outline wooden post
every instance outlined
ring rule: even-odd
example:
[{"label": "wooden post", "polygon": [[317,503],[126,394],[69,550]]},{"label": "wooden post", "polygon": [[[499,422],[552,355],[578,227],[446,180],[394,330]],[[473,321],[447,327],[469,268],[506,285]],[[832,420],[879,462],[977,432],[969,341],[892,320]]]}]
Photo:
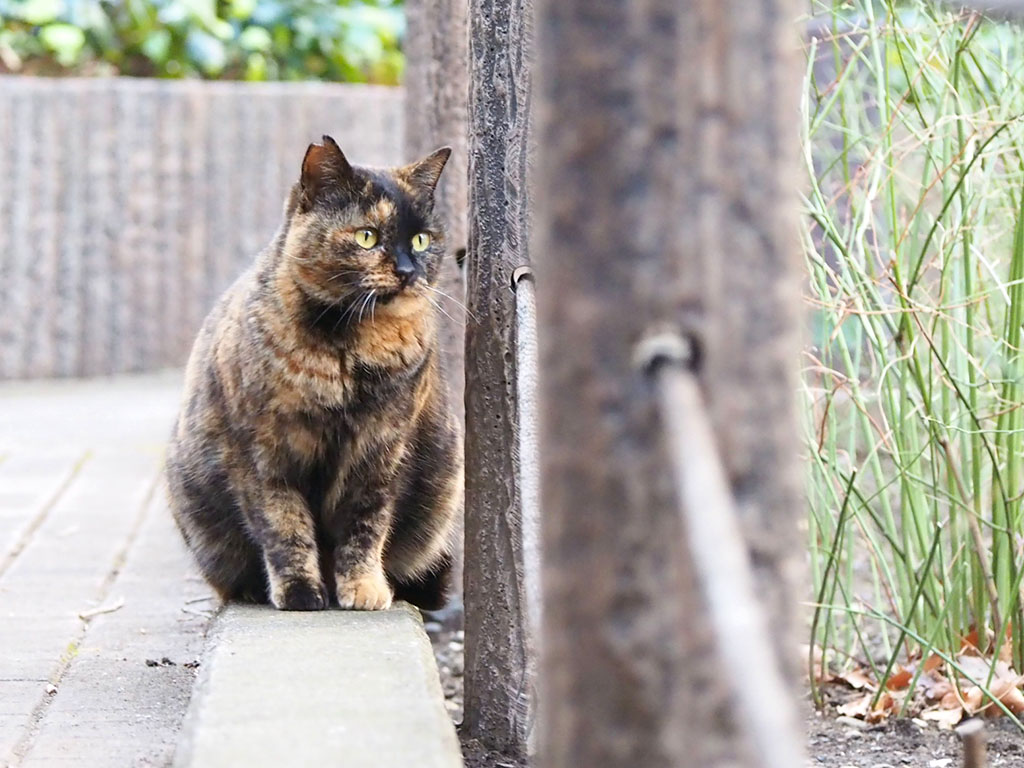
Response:
[{"label": "wooden post", "polygon": [[735,721],[694,566],[687,555],[654,382],[638,363],[638,345],[652,333],[667,331],[691,342],[729,485],[772,623],[776,651],[792,676],[796,596],[792,584],[801,504],[795,410],[799,319],[794,158],[799,91],[794,0],[538,0],[539,66],[536,261],[541,357],[544,608],[541,753],[544,768],[760,764],[759,756],[743,749],[743,729]]},{"label": "wooden post", "polygon": [[[453,150],[438,188],[436,204],[448,226],[449,258],[444,266],[438,288],[448,296],[434,296],[443,311],[441,329],[449,393],[461,421],[464,414],[464,355],[466,316],[464,308],[465,296],[463,274],[458,262],[464,257],[468,240],[467,187],[468,148],[467,144],[468,42],[467,0],[407,0],[405,6],[407,30],[405,45],[406,58],[404,140],[406,160],[417,159],[444,145],[451,146]],[[452,627],[461,620],[462,554],[460,546],[453,574],[453,593],[450,607],[439,617]]]},{"label": "wooden post", "polygon": [[533,717],[532,647],[527,630],[527,593],[523,570],[516,389],[514,270],[528,263],[529,207],[527,192],[527,162],[530,108],[530,51],[533,0],[470,0],[470,141],[469,164],[470,228],[467,261],[467,303],[472,317],[466,332],[466,407],[465,716],[462,730],[464,738],[475,739],[488,749],[523,759]]},{"label": "wooden post", "polygon": [[[407,160],[417,159],[444,145],[452,147],[453,151],[437,190],[437,206],[447,224],[451,256],[464,252],[467,242],[467,163],[468,33],[466,0],[407,0],[405,7],[408,31],[405,44],[406,56],[404,142]],[[461,413],[462,407],[463,340],[465,317],[459,304],[463,301],[463,279],[454,257],[446,263],[440,287],[456,301],[441,300],[441,305],[453,319],[448,319],[445,326],[447,359],[453,398]]]}]

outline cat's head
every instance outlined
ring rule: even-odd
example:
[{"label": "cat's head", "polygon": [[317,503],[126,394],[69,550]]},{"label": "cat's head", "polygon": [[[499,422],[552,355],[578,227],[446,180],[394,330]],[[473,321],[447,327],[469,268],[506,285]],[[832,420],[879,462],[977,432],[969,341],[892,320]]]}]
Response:
[{"label": "cat's head", "polygon": [[351,165],[333,139],[324,135],[322,144],[310,144],[303,161],[301,177],[292,194],[289,226],[284,245],[285,268],[305,294],[319,303],[349,306],[358,301],[383,306],[396,300],[425,296],[438,277],[445,248],[444,230],[434,211],[434,191],[451,150],[443,147],[419,161],[403,167],[379,169]]}]

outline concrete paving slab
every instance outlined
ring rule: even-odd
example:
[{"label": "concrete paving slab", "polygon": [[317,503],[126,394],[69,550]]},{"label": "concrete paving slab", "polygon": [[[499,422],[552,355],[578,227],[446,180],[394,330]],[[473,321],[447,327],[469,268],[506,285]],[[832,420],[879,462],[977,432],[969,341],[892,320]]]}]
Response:
[{"label": "concrete paving slab", "polygon": [[[180,392],[180,373],[83,382],[25,382],[0,385],[0,768],[168,766],[174,758],[183,766],[318,766],[452,768],[462,765],[458,742],[445,709],[432,653],[417,612],[406,606],[382,614],[331,612],[299,614],[233,606],[221,613],[211,642],[204,635],[217,605],[183,546],[166,506],[159,468]],[[206,680],[190,702],[197,673]],[[181,742],[186,708],[188,712],[187,738]]]},{"label": "concrete paving slab", "polygon": [[211,646],[187,717],[182,742],[175,760],[176,768],[279,768],[283,766],[315,766],[322,768],[456,768],[463,765],[455,729],[445,710],[434,658],[417,610],[401,603],[387,612],[351,612],[335,610],[309,613],[278,612],[268,608],[231,605],[221,613],[211,634]]},{"label": "concrete paving slab", "polygon": [[22,551],[0,578],[0,678],[0,698],[13,704],[14,714],[0,716],[0,764],[17,763],[30,745],[33,731],[51,700],[44,683],[33,694],[22,686],[12,687],[2,681],[19,678],[44,679],[55,685],[76,656],[87,623],[78,615],[106,599],[114,576],[131,546],[144,506],[152,496],[158,476],[159,456],[135,452],[127,454],[103,451],[86,461]]},{"label": "concrete paving slab", "polygon": [[59,448],[52,448],[44,451],[21,452],[7,457],[0,464],[0,576],[4,572],[29,539],[57,499],[70,482],[88,454],[83,451],[69,451]]},{"label": "concrete paving slab", "polygon": [[11,458],[25,451],[87,449],[116,446],[123,450],[143,448],[162,450],[167,440],[180,402],[182,377],[178,370],[151,374],[83,380],[0,382],[0,452]]},{"label": "concrete paving slab", "polygon": [[31,768],[63,764],[105,768],[169,766],[197,672],[197,662],[203,654],[206,628],[217,605],[211,590],[198,576],[190,554],[185,550],[161,492],[149,508],[137,538],[109,592],[106,607],[121,606],[114,611],[94,616],[74,661],[62,679],[22,765]]}]

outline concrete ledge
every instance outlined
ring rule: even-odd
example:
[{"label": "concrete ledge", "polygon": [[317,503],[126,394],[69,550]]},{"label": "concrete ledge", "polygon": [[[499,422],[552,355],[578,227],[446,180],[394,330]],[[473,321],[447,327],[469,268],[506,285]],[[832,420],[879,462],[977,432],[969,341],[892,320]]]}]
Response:
[{"label": "concrete ledge", "polygon": [[206,768],[307,766],[351,768],[456,768],[463,766],[458,739],[444,705],[434,658],[418,612],[404,603],[386,612],[279,612],[268,608],[230,605],[215,620],[174,763],[179,768]]}]

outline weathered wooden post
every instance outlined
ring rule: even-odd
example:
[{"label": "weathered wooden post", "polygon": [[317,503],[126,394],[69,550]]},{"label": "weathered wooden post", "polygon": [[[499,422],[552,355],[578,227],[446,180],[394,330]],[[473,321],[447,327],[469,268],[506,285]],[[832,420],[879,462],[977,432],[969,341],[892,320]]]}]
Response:
[{"label": "weathered wooden post", "polygon": [[[420,158],[444,144],[454,149],[438,188],[436,204],[448,225],[449,259],[444,265],[439,288],[445,294],[432,296],[441,311],[443,341],[449,391],[460,419],[463,415],[465,327],[466,323],[464,281],[457,259],[464,257],[467,241],[467,164],[468,35],[467,0],[407,0],[405,7],[407,32],[404,49],[406,56],[404,140],[406,160]],[[446,613],[446,623],[457,624],[461,616],[462,550],[457,555],[453,578],[452,603]]]},{"label": "weathered wooden post", "polygon": [[[798,293],[795,203],[795,117],[799,100],[794,0],[538,0],[539,56],[536,260],[541,356],[544,594],[541,755],[544,768],[591,766],[769,765],[771,756],[742,748],[747,729],[738,721],[722,659],[704,596],[713,592],[694,565],[678,501],[701,496],[673,488],[675,451],[666,436],[674,387],[660,387],[644,342],[663,333],[685,351],[662,360],[696,373],[704,389],[684,388],[691,408],[707,408],[715,433],[709,461],[723,472],[727,509],[686,510],[699,516],[738,513],[748,550],[772,624],[767,656],[792,676],[796,597],[792,585],[801,504],[794,409],[798,355]],[[785,734],[790,754],[800,754],[791,717]]]},{"label": "weathered wooden post", "polygon": [[[443,145],[451,146],[453,151],[437,191],[437,204],[448,227],[450,251],[454,255],[467,247],[467,136],[468,52],[467,0],[408,0],[405,5],[407,33],[404,49],[406,56],[404,142],[407,159],[412,160],[423,156]],[[441,306],[450,317],[445,318],[446,349],[452,395],[461,413],[462,407],[464,334],[465,318],[461,305],[464,293],[462,276],[454,258],[446,264],[440,287],[451,299],[437,297]]]},{"label": "weathered wooden post", "polygon": [[478,740],[485,748],[522,759],[533,720],[533,677],[529,668],[532,651],[527,624],[527,592],[525,583],[519,455],[517,448],[519,416],[516,398],[514,271],[528,262],[529,210],[527,175],[530,111],[530,46],[532,38],[532,0],[470,0],[469,198],[470,202],[469,250],[467,256],[467,304],[471,314],[466,333],[466,412],[465,713],[462,736]]}]

